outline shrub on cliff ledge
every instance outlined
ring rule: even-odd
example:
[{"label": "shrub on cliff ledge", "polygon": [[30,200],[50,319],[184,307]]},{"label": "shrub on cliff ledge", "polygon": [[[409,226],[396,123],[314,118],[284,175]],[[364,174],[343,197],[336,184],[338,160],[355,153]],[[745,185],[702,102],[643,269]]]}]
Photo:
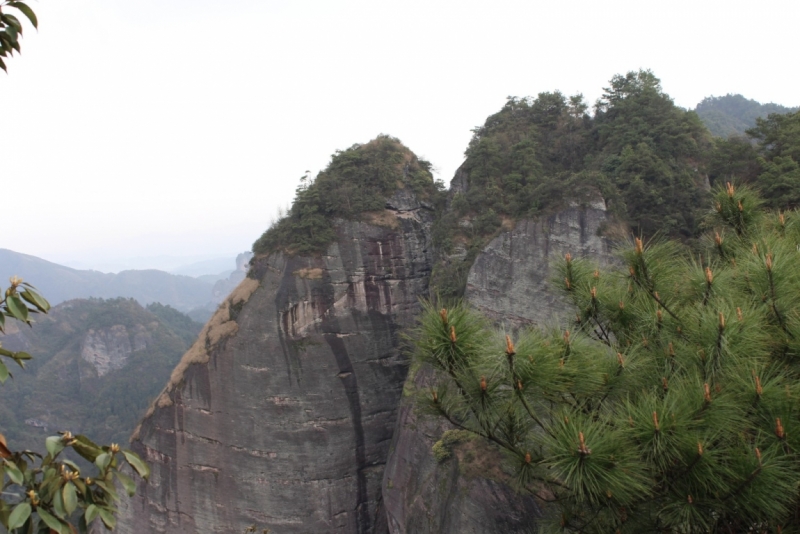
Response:
[{"label": "shrub on cliff ledge", "polygon": [[429,305],[417,333],[417,356],[434,367],[438,379],[426,398],[427,409],[448,419],[455,427],[481,436],[496,445],[498,458],[515,469],[518,487],[557,507],[546,531],[591,533],[800,532],[798,493],[800,482],[800,324],[800,213],[762,213],[758,196],[746,189],[729,186],[717,192],[702,255],[690,258],[675,241],[645,245],[639,240],[621,255],[626,266],[619,272],[607,272],[568,256],[560,267],[558,283],[576,308],[575,323],[566,330],[524,331],[515,339],[493,335],[485,320],[462,305],[438,311]]},{"label": "shrub on cliff ledge", "polygon": [[279,251],[288,254],[309,254],[322,253],[335,238],[332,222],[336,218],[359,221],[365,213],[385,210],[386,200],[400,188],[409,188],[419,199],[428,199],[437,193],[428,162],[419,159],[397,139],[384,134],[366,144],[357,144],[343,151],[337,151],[326,169],[318,174],[315,180],[301,179],[293,204],[287,215],[272,226],[254,243],[253,250],[257,255]]}]

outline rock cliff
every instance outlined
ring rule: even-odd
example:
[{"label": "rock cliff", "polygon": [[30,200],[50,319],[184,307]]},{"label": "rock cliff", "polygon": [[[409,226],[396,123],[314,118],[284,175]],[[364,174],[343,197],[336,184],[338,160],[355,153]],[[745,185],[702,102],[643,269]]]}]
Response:
[{"label": "rock cliff", "polygon": [[408,365],[407,355],[401,350],[401,331],[415,320],[419,297],[426,295],[432,259],[428,241],[431,212],[402,190],[386,204],[388,209],[369,218],[375,223],[335,221],[336,239],[320,257],[272,255],[256,257],[248,278],[225,300],[184,359],[134,436],[133,447],[152,465],[152,479],[122,511],[119,530],[124,533],[163,532],[243,532],[249,525],[283,534],[307,532],[380,533],[387,532],[381,494],[383,473]]},{"label": "rock cliff", "polygon": [[[409,374],[402,333],[414,324],[420,297],[426,297],[434,260],[431,243],[434,210],[402,183],[385,204],[385,210],[365,213],[359,222],[336,219],[331,222],[335,237],[324,253],[304,256],[273,252],[256,256],[247,278],[226,298],[182,361],[134,435],[132,446],[151,464],[152,477],[122,509],[119,530],[124,533],[184,532],[188,533],[241,532],[250,527],[282,534],[307,532],[360,534],[529,532],[543,513],[533,497],[516,494],[502,468],[490,461],[490,445],[453,432],[447,424],[416,413],[415,393],[426,388],[431,373],[424,366]],[[510,328],[542,324],[563,315],[566,308],[549,287],[550,263],[566,253],[609,261],[608,243],[598,233],[606,218],[605,203],[599,198],[538,219],[517,221],[486,244],[476,258],[467,276],[466,299],[489,316]],[[460,170],[452,190],[467,188],[468,181]]]},{"label": "rock cliff", "polygon": [[92,364],[98,376],[102,376],[113,370],[124,368],[129,355],[133,352],[147,349],[148,344],[152,344],[152,338],[146,327],[142,325],[136,325],[131,333],[124,325],[115,325],[108,328],[95,330],[91,329],[86,333],[81,348],[81,357],[86,361]]},{"label": "rock cliff", "polygon": [[[507,483],[511,477],[497,466],[485,463],[491,445],[474,441],[447,440],[454,430],[446,421],[417,414],[415,400],[418,392],[427,390],[431,375],[428,368],[422,367],[409,375],[385,472],[383,496],[390,532],[394,534],[475,533],[530,533],[543,512],[532,497],[517,494]],[[591,257],[602,264],[612,261],[608,241],[598,235],[602,225],[607,222],[605,203],[599,198],[582,206],[573,205],[545,218],[519,221],[513,230],[501,233],[489,242],[475,260],[468,274],[465,298],[486,315],[512,329],[524,326],[553,324],[564,317],[568,308],[549,284],[552,275],[550,264],[568,252],[577,257]],[[449,448],[449,458],[435,457],[434,445]]]}]

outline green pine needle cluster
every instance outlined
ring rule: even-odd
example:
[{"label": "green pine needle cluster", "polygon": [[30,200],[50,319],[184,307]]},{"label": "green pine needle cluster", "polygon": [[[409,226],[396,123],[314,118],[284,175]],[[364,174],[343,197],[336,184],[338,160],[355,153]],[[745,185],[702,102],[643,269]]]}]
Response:
[{"label": "green pine needle cluster", "polygon": [[417,357],[437,370],[435,385],[425,396],[425,409],[449,420],[457,428],[484,437],[503,453],[497,459],[515,468],[518,488],[552,504],[544,532],[619,533],[665,532],[690,533],[800,532],[798,489],[800,482],[800,279],[800,213],[763,213],[760,199],[751,189],[729,185],[717,191],[700,252],[692,256],[676,241],[634,242],[620,254],[624,267],[606,271],[568,255],[560,264],[556,282],[575,306],[574,323],[564,329],[522,331],[515,339],[498,333],[485,319],[462,303],[442,310],[429,303],[415,335]]}]

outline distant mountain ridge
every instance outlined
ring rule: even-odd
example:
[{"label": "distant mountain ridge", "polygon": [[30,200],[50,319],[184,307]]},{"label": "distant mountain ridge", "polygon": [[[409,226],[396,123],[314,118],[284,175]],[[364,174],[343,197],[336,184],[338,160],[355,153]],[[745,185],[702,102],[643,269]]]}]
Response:
[{"label": "distant mountain ridge", "polygon": [[36,286],[45,297],[54,305],[76,298],[114,298],[118,297],[133,298],[143,305],[159,302],[185,312],[208,305],[211,300],[211,296],[213,284],[206,281],[188,276],[172,274],[157,270],[130,270],[114,274],[95,271],[74,269],[33,256],[5,249],[0,249],[0,276],[4,280],[15,275]]},{"label": "distant mountain ridge", "polygon": [[720,97],[707,97],[696,106],[695,111],[712,134],[718,137],[728,137],[732,135],[746,135],[746,130],[755,127],[757,118],[765,118],[772,113],[784,114],[796,112],[800,107],[789,107],[772,103],[762,104],[754,100],[745,98],[742,94],[728,94]]}]

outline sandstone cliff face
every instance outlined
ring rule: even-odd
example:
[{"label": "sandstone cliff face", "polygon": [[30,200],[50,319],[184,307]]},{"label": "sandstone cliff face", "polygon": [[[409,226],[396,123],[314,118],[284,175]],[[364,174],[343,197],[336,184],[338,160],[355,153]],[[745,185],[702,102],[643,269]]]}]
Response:
[{"label": "sandstone cliff face", "polygon": [[251,525],[283,534],[307,532],[386,533],[387,529],[380,488],[408,363],[401,349],[400,331],[414,321],[419,297],[426,294],[432,260],[428,244],[430,212],[408,198],[399,198],[375,219],[382,225],[341,221],[336,224],[337,240],[321,258],[271,256],[257,258],[249,277],[227,298],[173,374],[172,379],[134,437],[133,447],[152,465],[151,483],[140,485],[136,496],[121,511],[120,533],[169,532],[241,532]]},{"label": "sandstone cliff face", "polygon": [[[532,530],[543,513],[532,497],[518,495],[505,483],[510,477],[496,467],[481,464],[481,457],[492,455],[475,449],[476,444],[456,444],[451,459],[439,463],[432,452],[433,446],[450,427],[446,422],[419,415],[415,412],[414,395],[419,391],[426,391],[431,371],[423,367],[409,377],[398,420],[384,477],[383,498],[391,534],[476,533],[526,533]],[[553,215],[536,221],[522,220],[510,231],[502,233],[490,242],[476,258],[467,278],[466,299],[485,314],[508,327],[553,324],[568,313],[568,307],[550,287],[551,264],[569,251],[574,257],[591,257],[602,264],[612,262],[608,241],[598,236],[598,231],[607,218],[604,203],[599,199],[586,206],[572,206]]]},{"label": "sandstone cliff face", "polygon": [[520,220],[512,231],[502,233],[488,244],[476,259],[468,275],[465,297],[473,306],[492,319],[516,327],[529,324],[554,324],[565,319],[570,306],[551,288],[553,274],[550,267],[551,262],[561,260],[568,251],[575,257],[590,257],[604,266],[612,261],[608,241],[599,235],[600,228],[607,220],[605,204],[601,197],[584,206],[573,205],[549,217],[536,220]]}]

